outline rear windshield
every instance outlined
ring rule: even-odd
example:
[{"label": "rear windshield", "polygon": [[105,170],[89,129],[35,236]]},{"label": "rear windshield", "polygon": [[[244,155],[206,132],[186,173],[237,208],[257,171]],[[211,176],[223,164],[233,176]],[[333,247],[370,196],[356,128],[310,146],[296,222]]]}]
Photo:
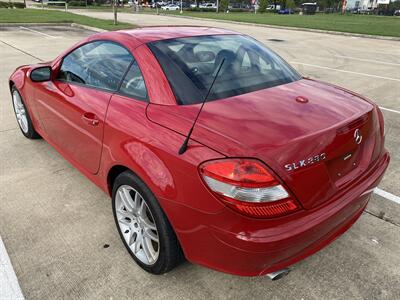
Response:
[{"label": "rear windshield", "polygon": [[230,97],[292,82],[300,79],[300,75],[295,71],[276,54],[250,37],[239,35],[217,35],[213,36],[205,36],[164,40],[148,43],[149,47],[156,57],[170,83],[178,103],[184,105],[201,103],[204,98],[223,59],[225,60],[218,77],[209,96],[207,101]]}]

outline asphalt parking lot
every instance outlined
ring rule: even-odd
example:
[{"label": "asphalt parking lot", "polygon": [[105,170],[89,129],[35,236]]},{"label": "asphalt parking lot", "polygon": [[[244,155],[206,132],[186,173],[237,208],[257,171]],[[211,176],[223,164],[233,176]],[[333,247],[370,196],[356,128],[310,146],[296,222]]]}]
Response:
[{"label": "asphalt parking lot", "polygon": [[[221,273],[187,263],[166,275],[156,276],[145,273],[132,260],[120,241],[115,227],[109,198],[61,157],[56,151],[43,140],[26,140],[19,131],[13,112],[7,79],[13,70],[20,65],[50,60],[65,49],[93,32],[71,27],[16,26],[0,28],[0,235],[5,245],[23,293],[27,299],[186,299],[265,298],[276,299],[400,299],[400,204],[375,194],[368,209],[351,229],[328,247],[294,266],[292,272],[284,279],[274,282],[264,277],[245,278]],[[215,22],[156,16],[120,14],[120,21],[134,21],[140,25],[171,24],[190,24],[219,26],[246,33],[253,36],[273,49],[296,67],[302,74],[346,87],[373,99],[383,108],[386,124],[386,144],[392,156],[391,164],[379,188],[395,196],[400,196],[400,155],[398,151],[400,144],[400,42],[330,35]]]}]

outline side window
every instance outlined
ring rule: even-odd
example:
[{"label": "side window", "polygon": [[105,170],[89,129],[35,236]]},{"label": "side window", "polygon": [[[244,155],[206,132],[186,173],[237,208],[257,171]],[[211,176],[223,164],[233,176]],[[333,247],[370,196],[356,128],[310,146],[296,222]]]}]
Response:
[{"label": "side window", "polygon": [[260,56],[259,61],[260,72],[264,74],[268,74],[271,70],[272,69],[272,65],[268,62],[262,58]]},{"label": "side window", "polygon": [[124,79],[121,85],[119,92],[124,95],[131,97],[138,100],[147,100],[147,92],[143,76],[138,65],[136,61],[134,61],[131,66]]},{"label": "side window", "polygon": [[70,82],[74,82],[108,90],[113,91],[117,89],[120,82],[128,67],[133,59],[130,53],[123,47],[113,42],[101,41],[91,42],[76,49],[64,57],[58,77],[58,79]]},{"label": "side window", "polygon": [[246,51],[243,57],[243,59],[241,65],[242,70],[245,70],[246,71],[250,69],[251,68],[251,64],[249,56],[247,51]]},{"label": "side window", "polygon": [[266,74],[270,74],[270,73],[275,71],[280,72],[282,72],[282,70],[280,66],[275,64],[271,61],[270,61],[266,58],[259,57],[259,65],[261,73]]}]

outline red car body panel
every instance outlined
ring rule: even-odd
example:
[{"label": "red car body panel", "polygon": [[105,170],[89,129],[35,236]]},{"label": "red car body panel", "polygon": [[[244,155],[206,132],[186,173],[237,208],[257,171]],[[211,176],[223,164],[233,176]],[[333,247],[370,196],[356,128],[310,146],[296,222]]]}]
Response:
[{"label": "red car body panel", "polygon": [[[10,76],[10,83],[17,87],[24,99],[36,130],[68,160],[109,195],[111,190],[110,179],[121,170],[130,169],[144,181],[156,196],[174,229],[187,259],[220,271],[248,276],[265,274],[286,267],[324,247],[349,228],[358,218],[367,204],[373,188],[378,185],[389,162],[389,155],[384,147],[384,138],[376,105],[366,99],[337,87],[306,79],[288,84],[207,103],[194,130],[188,149],[183,155],[178,155],[178,151],[201,105],[177,106],[173,92],[158,62],[145,43],[155,40],[198,35],[233,34],[223,29],[185,27],[152,27],[136,30],[97,34],[77,44],[50,63],[44,64],[52,67],[54,77],[51,82],[34,83],[29,78],[30,71],[40,65],[22,66]],[[242,215],[229,208],[214,196],[199,177],[198,166],[205,161],[225,157],[252,157],[264,162],[300,202],[302,209],[286,216],[268,219],[256,219]],[[114,93],[57,81],[56,76],[64,55],[83,44],[95,40],[111,40],[124,46],[132,53],[141,68],[148,92],[150,104]],[[304,158],[326,153],[326,159],[301,169],[287,170],[285,166],[296,164]],[[354,145],[352,135],[355,128],[359,128],[365,140],[357,149]],[[350,151],[355,153],[350,162],[344,165],[342,157]],[[300,96],[308,103],[295,100]]]},{"label": "red car body panel", "polygon": [[[66,154],[71,157],[91,173],[97,173],[99,166],[101,153],[104,124],[107,110],[112,93],[99,90],[95,90],[88,87],[73,85],[63,82],[54,81],[56,82],[47,82],[40,85],[35,89],[33,95],[36,100],[36,105],[37,111],[48,138],[61,147]],[[88,126],[92,122],[97,122],[97,126]]]},{"label": "red car body panel", "polygon": [[[331,198],[341,187],[360,175],[377,159],[382,150],[379,125],[379,120],[372,111],[373,105],[337,88],[309,80],[302,80],[292,83],[207,103],[192,134],[194,139],[230,157],[254,157],[260,159],[276,172],[298,198],[304,207],[309,209]],[[153,121],[182,133],[188,132],[200,105],[180,106],[169,107],[149,104],[148,117]],[[322,163],[289,172],[283,166],[324,152],[328,159]],[[353,135],[355,128],[359,128],[365,141],[360,146],[354,143]],[[300,103],[295,100],[300,96],[307,98],[309,103]],[[354,154],[350,160],[344,162],[343,157],[350,152]],[[319,186],[318,191],[313,186]],[[246,138],[242,139],[245,131]],[[336,175],[340,172],[341,176]]]}]

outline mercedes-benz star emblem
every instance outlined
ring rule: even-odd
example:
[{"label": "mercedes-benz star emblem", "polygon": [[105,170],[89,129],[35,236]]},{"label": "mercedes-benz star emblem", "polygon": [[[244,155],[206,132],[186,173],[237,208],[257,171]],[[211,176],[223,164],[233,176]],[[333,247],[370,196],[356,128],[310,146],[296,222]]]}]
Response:
[{"label": "mercedes-benz star emblem", "polygon": [[362,142],[362,138],[363,138],[359,129],[356,129],[354,132],[354,139],[356,143],[356,144],[360,144]]}]

